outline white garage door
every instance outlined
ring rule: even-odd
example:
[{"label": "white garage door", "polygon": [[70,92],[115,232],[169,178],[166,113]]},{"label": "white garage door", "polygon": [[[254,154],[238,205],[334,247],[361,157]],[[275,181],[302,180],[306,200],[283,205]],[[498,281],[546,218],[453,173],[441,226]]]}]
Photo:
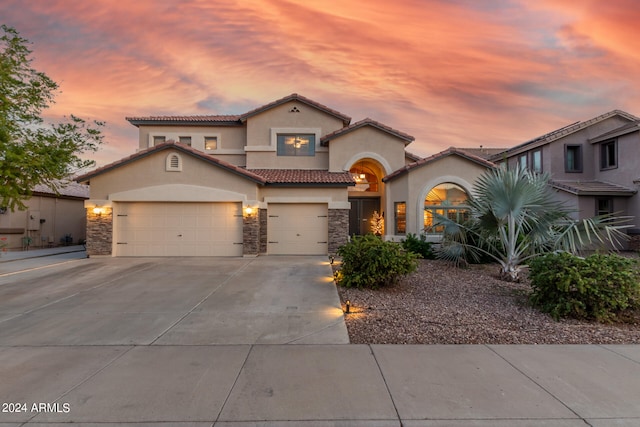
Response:
[{"label": "white garage door", "polygon": [[327,204],[268,204],[268,254],[303,255],[326,255],[328,251],[328,209]]},{"label": "white garage door", "polygon": [[241,203],[119,203],[115,209],[114,228],[115,250],[116,256],[242,256],[242,223]]}]

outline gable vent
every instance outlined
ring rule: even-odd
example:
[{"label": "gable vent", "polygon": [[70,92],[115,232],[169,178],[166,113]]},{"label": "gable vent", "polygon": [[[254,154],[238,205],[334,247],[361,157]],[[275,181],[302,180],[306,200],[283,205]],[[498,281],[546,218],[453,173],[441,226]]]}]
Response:
[{"label": "gable vent", "polygon": [[300,111],[297,106],[293,106],[289,111],[289,112],[294,113],[299,113]]},{"label": "gable vent", "polygon": [[181,156],[175,153],[171,153],[167,156],[165,165],[166,167],[166,171],[182,171],[182,161]]}]

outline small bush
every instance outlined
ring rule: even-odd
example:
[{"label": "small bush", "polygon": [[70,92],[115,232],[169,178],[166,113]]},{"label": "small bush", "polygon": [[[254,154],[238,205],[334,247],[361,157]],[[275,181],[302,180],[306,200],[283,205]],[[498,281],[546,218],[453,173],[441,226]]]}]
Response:
[{"label": "small bush", "polygon": [[427,259],[435,259],[435,254],[433,250],[432,243],[426,241],[426,237],[423,233],[419,237],[415,234],[409,233],[406,238],[402,240],[402,245],[405,250],[421,255],[422,258]]},{"label": "small bush", "polygon": [[583,259],[567,253],[554,253],[535,258],[530,264],[530,275],[533,291],[530,297],[531,303],[556,319],[563,317],[572,317],[582,319],[594,319],[601,322],[615,321],[623,310],[640,306],[640,273],[638,261],[612,254],[608,255],[596,254]]},{"label": "small bush", "polygon": [[419,255],[406,251],[398,243],[387,242],[372,234],[368,234],[364,236],[354,236],[350,242],[340,247],[337,252],[342,258],[342,267],[337,277],[338,284],[345,287],[370,288],[374,289],[395,283],[402,276],[417,270],[417,259]]}]

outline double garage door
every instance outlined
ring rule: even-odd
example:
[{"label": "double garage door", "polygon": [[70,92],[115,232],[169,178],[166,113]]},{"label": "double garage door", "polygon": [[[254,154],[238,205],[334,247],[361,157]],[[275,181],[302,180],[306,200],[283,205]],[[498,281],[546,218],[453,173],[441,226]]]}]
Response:
[{"label": "double garage door", "polygon": [[[226,202],[206,203],[129,202],[117,204],[114,210],[114,256],[243,256],[243,223],[241,203]],[[328,215],[327,204],[290,204],[286,203],[274,204],[269,203],[268,208],[267,237],[268,241],[267,253],[275,255],[326,255],[328,250]]]},{"label": "double garage door", "polygon": [[243,231],[242,208],[240,203],[182,203],[140,202],[138,203],[119,203],[115,210],[114,226],[115,256],[243,256]]}]

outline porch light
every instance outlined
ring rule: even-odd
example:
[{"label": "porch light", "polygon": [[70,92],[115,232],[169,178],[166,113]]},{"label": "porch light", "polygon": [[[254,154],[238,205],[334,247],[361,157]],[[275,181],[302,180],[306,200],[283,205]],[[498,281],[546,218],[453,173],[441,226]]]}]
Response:
[{"label": "porch light", "polygon": [[254,214],[254,208],[250,206],[248,206],[244,208],[244,211],[247,216],[250,216]]},{"label": "porch light", "polygon": [[350,300],[346,300],[345,305],[345,313],[350,313],[350,308],[351,304]]},{"label": "porch light", "polygon": [[104,209],[98,206],[97,206],[93,208],[92,212],[96,215],[100,216],[104,213]]}]

